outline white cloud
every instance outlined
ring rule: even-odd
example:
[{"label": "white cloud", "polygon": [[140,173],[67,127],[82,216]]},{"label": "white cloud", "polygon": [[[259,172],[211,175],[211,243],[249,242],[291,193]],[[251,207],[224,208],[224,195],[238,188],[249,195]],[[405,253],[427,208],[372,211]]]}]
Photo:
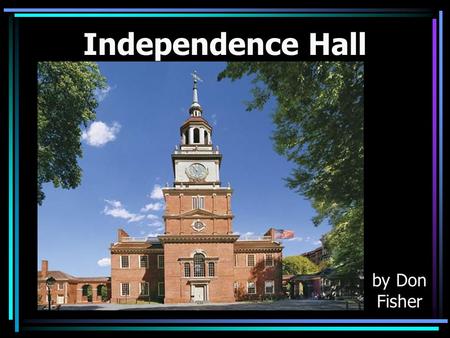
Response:
[{"label": "white cloud", "polygon": [[[141,212],[156,211],[158,211],[162,209],[163,205],[162,203],[158,202],[154,203],[150,203],[144,206],[141,210]],[[153,192],[152,193],[153,195]]]},{"label": "white cloud", "polygon": [[150,198],[155,199],[163,199],[163,193],[160,185],[156,184],[155,184],[151,193],[150,194]]},{"label": "white cloud", "polygon": [[108,126],[106,123],[99,121],[94,121],[82,134],[82,140],[86,141],[90,145],[96,147],[102,147],[107,143],[115,140],[118,133],[119,133],[121,126],[118,122],[113,122],[112,126]]},{"label": "white cloud", "polygon": [[252,236],[256,233],[252,232],[247,232],[241,235],[245,236]]},{"label": "white cloud", "polygon": [[107,215],[117,218],[127,219],[129,223],[132,222],[137,222],[143,220],[145,217],[145,215],[136,214],[132,213],[125,209],[120,201],[114,200],[105,200],[105,203],[106,201],[108,205],[106,205],[103,211],[104,214]]},{"label": "white cloud", "polygon": [[312,243],[315,245],[320,245],[323,243],[319,240],[317,240]]},{"label": "white cloud", "polygon": [[148,214],[146,217],[151,220],[155,220],[160,218],[159,217],[155,215],[151,214]]},{"label": "white cloud", "polygon": [[217,125],[217,114],[212,114],[211,117],[212,124],[215,126]]},{"label": "white cloud", "polygon": [[151,227],[161,227],[163,225],[161,221],[154,221],[156,222],[149,223],[148,226]]},{"label": "white cloud", "polygon": [[301,242],[303,241],[303,237],[294,237],[287,240],[290,241],[296,241]]},{"label": "white cloud", "polygon": [[100,89],[96,89],[95,92],[96,97],[99,102],[101,102],[108,96],[111,91],[117,87],[118,86],[114,86],[112,87],[108,85],[104,88]]},{"label": "white cloud", "polygon": [[156,237],[162,235],[162,233],[148,233],[147,236],[150,237]]},{"label": "white cloud", "polygon": [[104,258],[103,258],[97,261],[97,263],[100,267],[104,267],[112,265],[111,264],[111,259],[106,257]]}]

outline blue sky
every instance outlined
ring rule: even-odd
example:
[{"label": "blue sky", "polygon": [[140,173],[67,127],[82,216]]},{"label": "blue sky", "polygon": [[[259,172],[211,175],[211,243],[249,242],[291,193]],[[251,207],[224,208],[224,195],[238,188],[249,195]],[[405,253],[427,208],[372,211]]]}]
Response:
[{"label": "blue sky", "polygon": [[49,270],[60,270],[79,276],[111,275],[108,263],[110,242],[115,242],[118,228],[123,228],[132,236],[156,235],[163,232],[161,217],[164,207],[158,187],[174,181],[170,155],[179,140],[179,127],[188,117],[188,108],[192,101],[192,71],[196,69],[203,80],[199,85],[199,100],[206,118],[213,127],[213,144],[218,145],[223,155],[221,178],[223,186],[230,182],[233,191],[232,207],[234,215],[233,230],[242,234],[262,235],[269,227],[293,230],[296,238],[283,241],[285,256],[303,253],[319,246],[319,237],[330,229],[327,223],[315,228],[311,221],[314,212],[309,201],[286,187],[283,178],[289,175],[292,165],[284,158],[275,153],[270,137],[274,128],[271,118],[275,106],[273,101],[262,111],[246,112],[244,102],[251,99],[251,85],[249,77],[233,82],[229,80],[217,81],[217,74],[226,67],[226,63],[154,62],[111,62],[99,64],[102,73],[108,80],[108,89],[98,93],[101,101],[97,110],[97,121],[87,127],[82,138],[83,158],[78,161],[83,171],[81,186],[72,190],[54,189],[50,183],[43,186],[46,197],[38,213],[38,260],[49,259]]}]

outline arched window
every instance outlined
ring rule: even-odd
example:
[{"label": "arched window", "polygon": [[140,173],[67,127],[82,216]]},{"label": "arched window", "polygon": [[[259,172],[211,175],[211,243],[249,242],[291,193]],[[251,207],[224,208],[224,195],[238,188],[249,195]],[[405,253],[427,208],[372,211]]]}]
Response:
[{"label": "arched window", "polygon": [[207,144],[208,144],[208,133],[205,129],[204,134],[204,143]]},{"label": "arched window", "polygon": [[196,253],[193,258],[194,260],[194,277],[205,277],[205,257],[203,254],[197,253]]},{"label": "arched window", "polygon": [[199,143],[200,141],[200,133],[198,128],[194,128],[194,142],[192,143]]},{"label": "arched window", "polygon": [[189,138],[188,134],[188,130],[187,129],[184,133],[184,144],[189,144],[189,140],[188,136]]}]

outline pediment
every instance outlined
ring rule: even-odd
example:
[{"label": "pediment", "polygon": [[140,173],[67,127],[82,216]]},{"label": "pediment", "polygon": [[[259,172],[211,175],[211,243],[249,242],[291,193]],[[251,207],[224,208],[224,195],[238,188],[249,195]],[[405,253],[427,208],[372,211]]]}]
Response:
[{"label": "pediment", "polygon": [[206,210],[197,208],[180,214],[179,216],[184,217],[213,217],[218,215],[216,214]]}]

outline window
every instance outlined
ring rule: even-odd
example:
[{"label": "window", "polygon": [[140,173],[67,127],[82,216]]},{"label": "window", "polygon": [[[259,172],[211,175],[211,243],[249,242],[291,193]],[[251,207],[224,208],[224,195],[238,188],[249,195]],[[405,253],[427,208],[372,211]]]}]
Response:
[{"label": "window", "polygon": [[63,290],[64,288],[64,283],[59,282],[58,284],[57,282],[57,289],[59,290]]},{"label": "window", "polygon": [[208,275],[211,276],[215,276],[215,263],[213,262],[209,262],[208,265]]},{"label": "window", "polygon": [[148,296],[149,294],[149,283],[147,282],[141,282],[140,285],[140,295],[143,296]]},{"label": "window", "polygon": [[254,282],[247,282],[247,293],[250,294],[256,294],[256,286]]},{"label": "window", "polygon": [[130,294],[130,287],[129,283],[120,283],[120,292],[121,296],[129,296]]},{"label": "window", "polygon": [[200,141],[200,133],[198,128],[194,128],[194,142],[192,143],[199,143]]},{"label": "window", "polygon": [[190,277],[190,263],[184,263],[184,276],[186,277]]},{"label": "window", "polygon": [[194,196],[192,199],[192,208],[195,209],[204,209],[204,197],[202,196]]},{"label": "window", "polygon": [[235,281],[234,284],[234,288],[235,292],[237,292],[239,288],[239,282]]},{"label": "window", "polygon": [[208,133],[205,129],[204,134],[204,143],[207,144],[208,144]]},{"label": "window", "polygon": [[164,255],[157,255],[157,265],[158,269],[163,269],[164,267]]},{"label": "window", "polygon": [[255,266],[255,255],[251,254],[252,255],[247,255],[247,266]]},{"label": "window", "polygon": [[238,257],[236,253],[234,256],[234,266],[238,266]]},{"label": "window", "polygon": [[158,296],[164,296],[164,283],[162,282],[158,282]]},{"label": "window", "polygon": [[266,254],[265,259],[265,265],[266,267],[270,267],[274,265],[273,259],[273,255],[271,254]]},{"label": "window", "polygon": [[140,258],[139,263],[140,261],[139,266],[141,268],[148,268],[148,255],[141,255]]},{"label": "window", "polygon": [[129,268],[129,256],[120,256],[120,264],[121,268]]},{"label": "window", "polygon": [[203,254],[197,253],[194,256],[194,277],[205,277],[205,258]]},{"label": "window", "polygon": [[273,294],[274,292],[274,281],[265,281],[265,294]]}]

